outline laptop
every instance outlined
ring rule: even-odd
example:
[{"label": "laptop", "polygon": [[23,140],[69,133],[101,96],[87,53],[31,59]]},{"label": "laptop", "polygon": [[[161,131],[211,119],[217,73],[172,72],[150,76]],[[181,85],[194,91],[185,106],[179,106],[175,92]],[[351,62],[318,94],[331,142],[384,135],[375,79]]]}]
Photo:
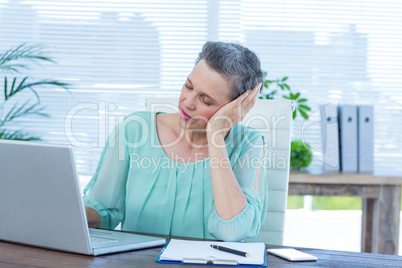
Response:
[{"label": "laptop", "polygon": [[95,256],[112,253],[164,245],[166,240],[161,238],[109,230],[88,228],[82,197],[80,192],[72,146],[63,145],[52,145],[34,142],[0,140],[0,240],[57,250]]}]

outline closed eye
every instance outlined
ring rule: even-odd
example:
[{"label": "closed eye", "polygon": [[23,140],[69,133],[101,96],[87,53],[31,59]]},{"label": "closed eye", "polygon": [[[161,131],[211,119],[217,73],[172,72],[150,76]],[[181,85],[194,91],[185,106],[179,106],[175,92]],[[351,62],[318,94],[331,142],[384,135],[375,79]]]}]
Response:
[{"label": "closed eye", "polygon": [[205,100],[204,98],[203,101],[207,106],[213,105],[212,104],[206,101]]}]

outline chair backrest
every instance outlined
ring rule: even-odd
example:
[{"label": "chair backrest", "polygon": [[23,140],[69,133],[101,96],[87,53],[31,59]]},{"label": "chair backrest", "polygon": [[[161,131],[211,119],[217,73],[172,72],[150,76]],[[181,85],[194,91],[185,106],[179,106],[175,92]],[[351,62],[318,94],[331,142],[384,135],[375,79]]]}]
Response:
[{"label": "chair backrest", "polygon": [[[243,125],[250,126],[258,130],[263,134],[267,148],[267,154],[264,160],[264,165],[267,171],[267,178],[269,191],[268,196],[268,209],[266,219],[261,228],[258,236],[251,239],[246,239],[246,242],[263,242],[267,244],[279,245],[283,245],[283,238],[285,222],[285,215],[287,202],[289,175],[289,169],[292,115],[292,102],[287,100],[266,100],[258,99],[253,107],[242,122]],[[177,112],[178,98],[148,98],[146,105],[148,111]]]}]

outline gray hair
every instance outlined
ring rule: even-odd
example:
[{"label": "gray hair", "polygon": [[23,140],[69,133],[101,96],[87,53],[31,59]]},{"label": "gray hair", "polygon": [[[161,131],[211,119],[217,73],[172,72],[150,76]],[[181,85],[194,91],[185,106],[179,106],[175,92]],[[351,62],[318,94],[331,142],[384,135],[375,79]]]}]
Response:
[{"label": "gray hair", "polygon": [[196,64],[202,59],[204,59],[210,68],[227,77],[230,86],[233,90],[232,96],[232,100],[236,98],[247,90],[252,88],[264,80],[264,75],[261,69],[260,61],[256,54],[248,49],[238,44],[221,42],[215,42],[207,41],[204,45],[196,60]]}]

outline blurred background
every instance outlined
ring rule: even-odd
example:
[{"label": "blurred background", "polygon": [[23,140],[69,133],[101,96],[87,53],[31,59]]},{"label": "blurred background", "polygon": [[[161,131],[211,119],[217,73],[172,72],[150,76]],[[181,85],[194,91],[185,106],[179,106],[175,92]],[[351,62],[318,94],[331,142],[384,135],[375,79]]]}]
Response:
[{"label": "blurred background", "polygon": [[[278,92],[274,97],[304,98],[309,109],[298,112],[293,124],[292,140],[303,139],[313,148],[313,155],[322,151],[321,125],[312,123],[303,130],[307,115],[309,122],[320,121],[319,106],[334,102],[341,104],[365,104],[374,106],[375,129],[374,138],[374,170],[390,170],[395,174],[402,175],[402,118],[400,114],[402,105],[402,2],[397,0],[379,1],[370,0],[332,1],[211,0],[189,1],[182,0],[114,1],[99,0],[47,1],[0,0],[0,61],[5,79],[0,96],[0,134],[17,133],[51,143],[72,144],[75,148],[78,171],[83,187],[94,172],[108,134],[124,115],[144,109],[146,97],[178,97],[183,83],[194,66],[195,59],[206,40],[238,42],[256,52],[260,58],[267,80],[274,81],[269,88]],[[361,199],[357,197],[317,197],[289,196],[285,236],[285,245],[305,246],[360,251]],[[36,52],[53,60],[32,60],[29,66],[19,66],[18,72],[6,66],[5,59],[21,44],[26,53]],[[32,87],[27,86],[11,100],[10,95],[24,81],[60,81],[65,87],[54,84]],[[320,169],[323,163],[314,156],[308,170]],[[26,102],[24,108],[35,107],[25,113],[23,108],[12,120],[6,115],[13,115]],[[319,233],[319,227],[330,228],[335,223],[334,232]],[[296,97],[288,95],[288,86],[293,94],[301,93]],[[288,85],[281,87],[281,80]]]}]

